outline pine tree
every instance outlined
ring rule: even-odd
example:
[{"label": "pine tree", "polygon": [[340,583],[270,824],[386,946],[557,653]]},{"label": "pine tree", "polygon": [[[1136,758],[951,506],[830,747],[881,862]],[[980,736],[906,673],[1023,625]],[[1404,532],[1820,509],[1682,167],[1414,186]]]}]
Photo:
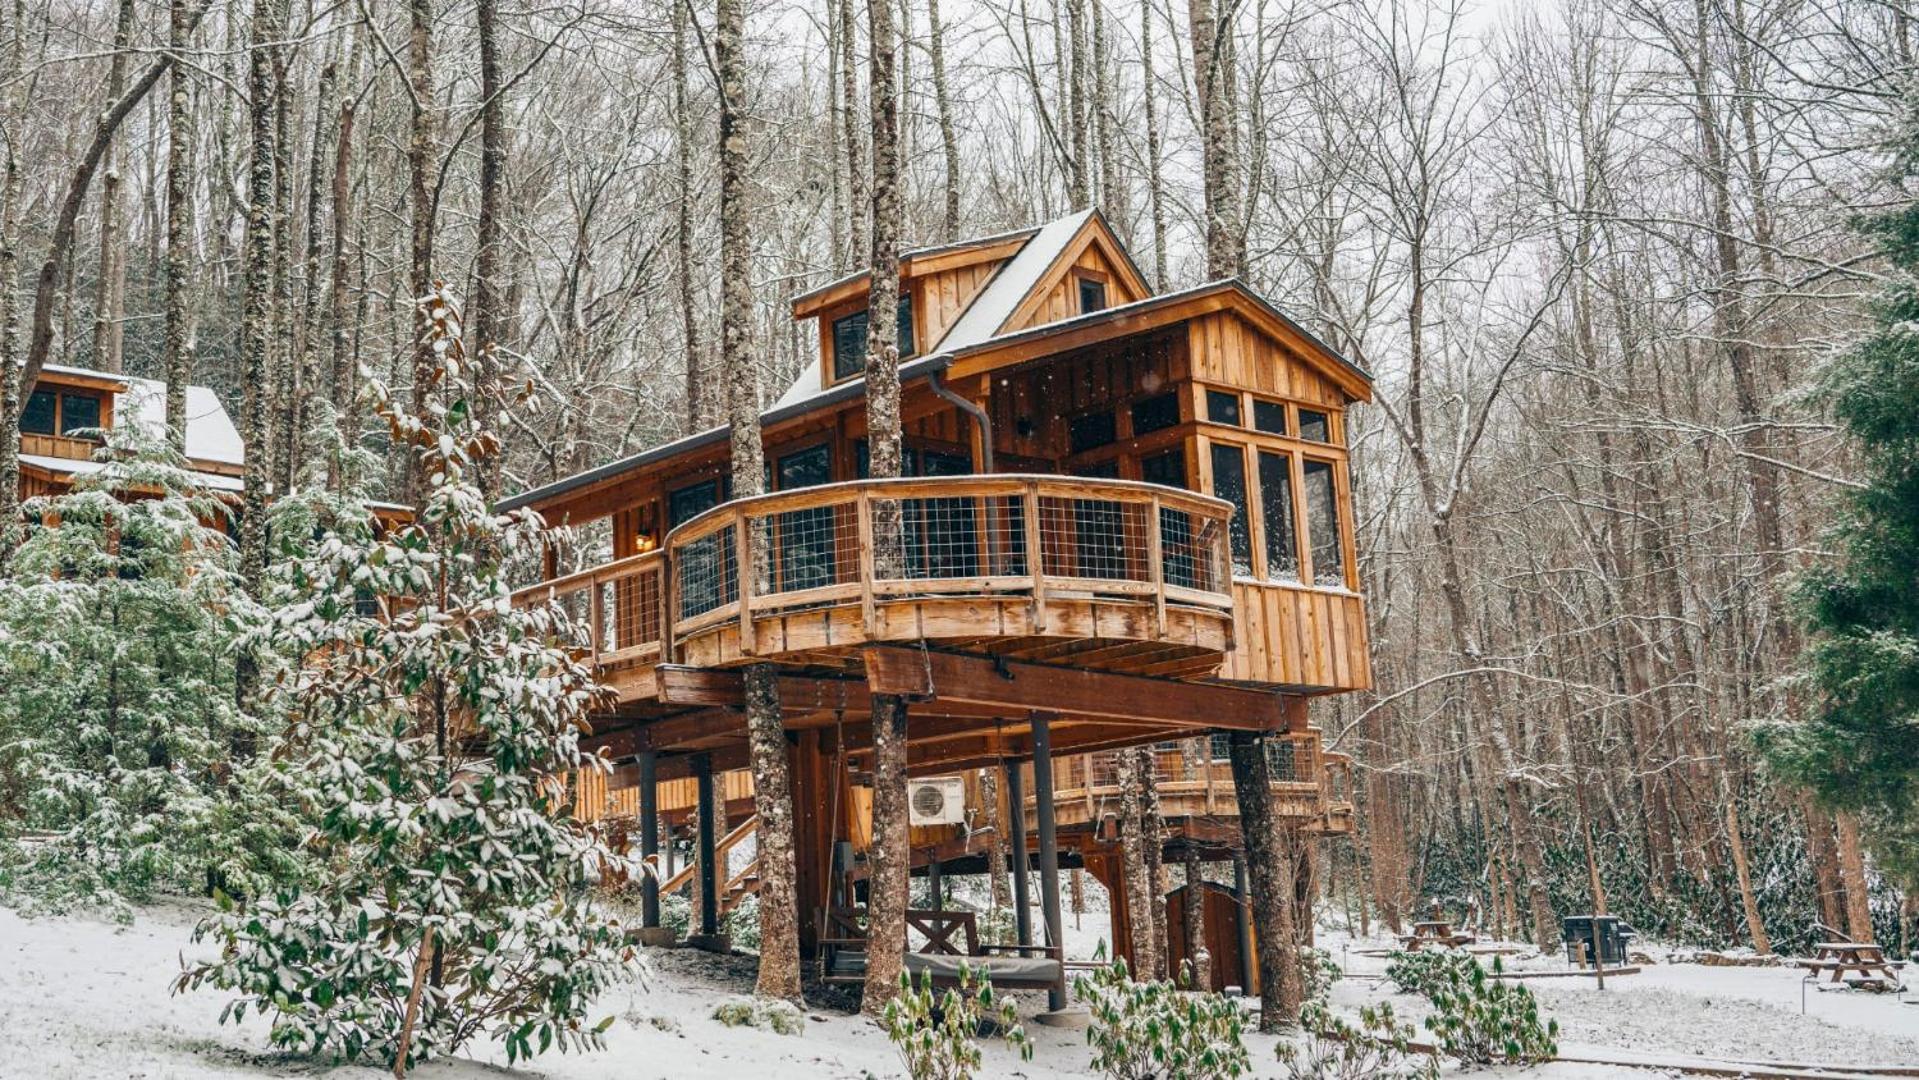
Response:
[{"label": "pine tree", "polygon": [[[276,607],[265,635],[278,653],[299,660],[273,689],[292,715],[278,758],[287,792],[316,823],[309,842],[326,874],[314,888],[287,890],[208,920],[199,932],[222,943],[221,958],[181,975],[181,990],[209,984],[239,993],[222,1018],[271,1013],[273,1044],[293,1051],[379,1058],[396,1066],[455,1051],[482,1031],[494,1034],[514,1060],[546,1049],[597,1046],[606,1024],[585,1026],[587,1003],[633,961],[619,928],[592,905],[589,889],[609,867],[630,871],[595,832],[572,819],[563,784],[574,770],[596,765],[577,746],[589,709],[603,692],[569,642],[575,629],[556,606],[513,607],[501,567],[537,551],[545,528],[535,514],[495,516],[476,486],[479,464],[498,445],[475,421],[470,394],[414,414],[374,387],[395,442],[413,448],[424,487],[416,522],[381,538],[365,519],[342,521],[299,557],[277,560],[269,589]],[[428,298],[433,350],[448,381],[463,377],[457,315],[443,293]]]},{"label": "pine tree", "polygon": [[[74,903],[117,905],[159,890],[193,890],[212,877],[237,890],[251,890],[298,871],[298,855],[287,851],[271,801],[259,797],[254,773],[236,769],[228,753],[235,733],[256,731],[261,721],[236,705],[232,664],[222,662],[258,612],[240,589],[232,549],[214,523],[225,519],[223,505],[196,485],[183,460],[166,445],[123,428],[102,449],[100,470],[79,476],[71,493],[28,501],[30,528],[6,578],[0,578],[0,840],[32,835],[29,845],[1,844],[0,888],[35,906],[58,908]],[[256,844],[225,832],[234,826],[264,840]]]},{"label": "pine tree", "polygon": [[[1919,604],[1913,568],[1919,565],[1919,333],[1919,201],[1863,222],[1864,230],[1884,245],[1891,265],[1890,286],[1876,303],[1876,329],[1830,366],[1825,379],[1836,419],[1853,436],[1863,486],[1851,493],[1845,511],[1832,529],[1827,546],[1841,554],[1838,564],[1811,571],[1800,587],[1812,636],[1806,654],[1806,673],[1817,700],[1800,723],[1761,729],[1759,739],[1774,767],[1812,790],[1831,807],[1860,811],[1872,829],[1875,851],[1883,861],[1919,870],[1919,842],[1909,824],[1919,803]],[[1919,118],[1907,122],[1900,164],[1907,179],[1919,176]]]}]

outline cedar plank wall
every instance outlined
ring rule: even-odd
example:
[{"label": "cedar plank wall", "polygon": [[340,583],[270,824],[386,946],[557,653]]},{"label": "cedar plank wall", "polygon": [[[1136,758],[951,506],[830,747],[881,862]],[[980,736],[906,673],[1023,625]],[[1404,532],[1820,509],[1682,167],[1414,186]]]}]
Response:
[{"label": "cedar plank wall", "polygon": [[[1052,287],[1030,317],[1016,325],[1005,328],[1009,332],[1044,325],[1080,315],[1078,287],[1078,278],[1070,269]],[[1111,307],[1144,299],[1126,292],[1124,280],[1096,245],[1089,245],[1072,264],[1074,269],[1088,271],[1105,281],[1107,288],[1107,305]]]},{"label": "cedar plank wall", "polygon": [[[1294,586],[1235,581],[1235,644],[1219,674],[1224,678],[1292,686],[1328,687],[1340,690],[1368,689],[1372,686],[1366,618],[1361,597],[1343,592],[1329,592]],[[1220,313],[1192,320],[1188,325],[1194,378],[1203,382],[1244,388],[1341,412],[1346,401],[1339,389],[1232,314]]]},{"label": "cedar plank wall", "polygon": [[1001,265],[1000,261],[980,263],[925,275],[908,284],[915,294],[916,341],[923,353],[936,345]]}]

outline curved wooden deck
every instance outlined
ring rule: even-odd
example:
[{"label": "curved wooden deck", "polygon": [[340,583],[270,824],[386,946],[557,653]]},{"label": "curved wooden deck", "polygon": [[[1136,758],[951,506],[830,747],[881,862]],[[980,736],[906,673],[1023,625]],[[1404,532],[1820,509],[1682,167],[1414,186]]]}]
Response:
[{"label": "curved wooden deck", "polygon": [[1233,599],[1227,550],[1229,503],[1176,489],[1130,481],[1039,476],[991,475],[839,483],[728,502],[668,532],[663,547],[518,591],[515,603],[560,600],[586,620],[592,660],[625,702],[651,696],[654,669],[663,662],[716,669],[762,659],[815,667],[856,667],[861,645],[888,642],[932,643],[1012,659],[1175,678],[1213,675],[1232,647]]},{"label": "curved wooden deck", "polygon": [[[1268,747],[1275,778],[1271,784],[1275,814],[1282,820],[1301,824],[1307,832],[1342,835],[1351,832],[1353,807],[1350,797],[1350,756],[1322,749],[1320,731],[1308,730],[1271,738]],[[1162,816],[1172,834],[1199,820],[1237,818],[1239,811],[1229,761],[1206,754],[1192,761],[1183,748],[1154,748],[1155,786]],[[1119,815],[1125,795],[1119,784],[1116,752],[1103,752],[1063,760],[1056,765],[1056,820],[1061,830],[1100,829],[1104,820]],[[1026,801],[1029,816],[1033,814],[1034,799],[1029,795]]]}]

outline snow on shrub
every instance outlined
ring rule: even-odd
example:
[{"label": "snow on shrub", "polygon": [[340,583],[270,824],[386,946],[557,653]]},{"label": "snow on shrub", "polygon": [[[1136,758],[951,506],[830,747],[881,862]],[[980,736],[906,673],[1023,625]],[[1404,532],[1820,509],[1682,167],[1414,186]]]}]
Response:
[{"label": "snow on shrub", "polygon": [[1429,1080],[1439,1074],[1434,1058],[1410,1050],[1414,1026],[1397,1021],[1389,1002],[1360,1009],[1358,1026],[1333,1014],[1321,1001],[1310,1001],[1302,1008],[1300,1020],[1302,1033],[1298,1041],[1281,1040],[1275,1050],[1285,1070],[1286,1080],[1367,1080],[1372,1077],[1387,1080]]},{"label": "snow on shrub", "polygon": [[962,961],[959,968],[959,986],[936,996],[931,975],[923,971],[917,984],[903,971],[900,976],[900,991],[884,1008],[881,1024],[899,1052],[911,1080],[969,1080],[981,1065],[982,1055],[975,1036],[983,1020],[996,1022],[1006,1042],[1017,1049],[1024,1060],[1031,1060],[1034,1047],[1019,1025],[1013,1002],[997,999],[990,982]]},{"label": "snow on shrub", "polygon": [[[295,1052],[407,1063],[455,1052],[482,1032],[501,1042],[510,1062],[546,1050],[597,1047],[612,1017],[594,1027],[584,1020],[590,1001],[634,962],[619,927],[595,906],[592,887],[616,860],[600,833],[572,819],[565,784],[574,770],[604,766],[577,747],[590,708],[603,692],[573,646],[578,630],[555,605],[512,606],[501,565],[538,549],[543,526],[535,515],[495,516],[472,480],[477,464],[498,447],[476,424],[466,395],[413,416],[375,386],[396,443],[413,449],[425,480],[415,522],[382,537],[363,525],[328,532],[301,555],[275,565],[279,601],[266,636],[278,653],[300,660],[270,688],[292,716],[280,753],[288,782],[316,824],[309,843],[324,871],[318,884],[227,907],[196,931],[221,943],[221,958],[183,973],[176,990],[208,985],[237,993],[221,1020],[269,1014],[274,1045]],[[443,293],[426,300],[449,385],[462,375],[456,313]]]},{"label": "snow on shrub", "polygon": [[1169,982],[1132,980],[1123,959],[1077,980],[1075,995],[1087,1004],[1092,1015],[1086,1037],[1094,1049],[1093,1068],[1116,1080],[1229,1080],[1250,1071],[1250,1060],[1243,1043],[1243,1015],[1237,1005],[1219,994],[1182,991]]}]

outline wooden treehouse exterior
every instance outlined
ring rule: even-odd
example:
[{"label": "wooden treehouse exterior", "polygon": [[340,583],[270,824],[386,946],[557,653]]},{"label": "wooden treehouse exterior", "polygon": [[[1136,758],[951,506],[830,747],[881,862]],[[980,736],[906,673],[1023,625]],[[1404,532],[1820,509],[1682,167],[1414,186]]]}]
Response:
[{"label": "wooden treehouse exterior", "polygon": [[[772,663],[794,756],[804,947],[836,940],[835,911],[851,903],[844,860],[870,758],[870,695],[888,692],[909,701],[909,770],[918,777],[1006,767],[1008,787],[1034,795],[1028,828],[1056,869],[1061,832],[1098,828],[1105,793],[1095,757],[1080,781],[1053,758],[1214,735],[1310,747],[1306,775],[1275,777],[1273,798],[1291,823],[1337,833],[1347,818],[1324,793],[1330,764],[1306,715],[1311,697],[1370,687],[1366,627],[1353,545],[1344,409],[1371,396],[1369,378],[1235,280],[1154,296],[1099,214],[1089,211],[1017,233],[909,253],[901,264],[902,421],[907,477],[868,479],[863,374],[867,279],[857,274],[794,299],[794,317],[818,319],[821,356],[762,417],[769,495],[730,499],[725,429],[704,432],[517,495],[502,506],[534,509],[573,538],[549,552],[546,579],[517,593],[519,603],[559,601],[585,620],[586,647],[616,698],[596,720],[592,743],[635,769],[639,814],[658,820],[660,783],[689,775],[702,790],[747,762],[740,667]],[[1169,776],[1162,792],[1191,821],[1229,817],[1230,781],[1210,762],[1191,778]],[[1058,941],[1056,883],[1041,866],[1052,943]]]},{"label": "wooden treehouse exterior", "polygon": [[[137,427],[157,442],[163,438],[166,388],[162,382],[85,369],[47,365],[22,407],[19,423],[20,493],[23,498],[60,494],[71,488],[76,478],[99,470],[103,464],[97,459],[107,433]],[[212,389],[193,385],[186,390],[187,420],[185,452],[194,479],[209,491],[229,497],[241,491],[244,462],[241,437]]]}]

